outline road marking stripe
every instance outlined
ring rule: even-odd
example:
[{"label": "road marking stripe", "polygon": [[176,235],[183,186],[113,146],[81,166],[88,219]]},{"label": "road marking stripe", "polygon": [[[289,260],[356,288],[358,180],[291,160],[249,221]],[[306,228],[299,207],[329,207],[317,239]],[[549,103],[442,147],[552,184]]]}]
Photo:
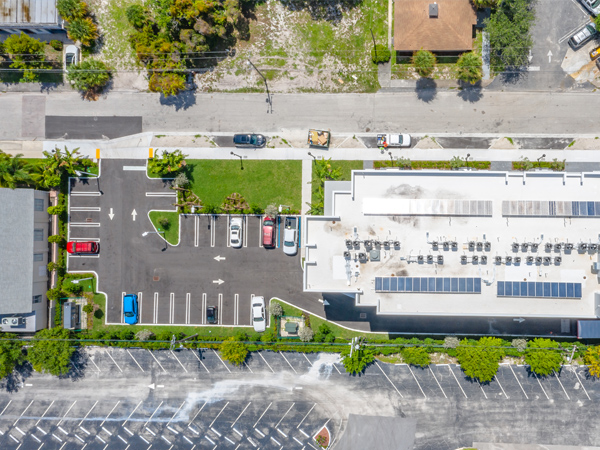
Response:
[{"label": "road marking stripe", "polygon": [[[152,351],[151,352],[148,348],[148,352],[151,354],[155,361],[156,361],[163,371],[163,372],[167,373],[167,372],[159,361],[155,356]],[[162,402],[161,403],[162,405]]]},{"label": "road marking stripe", "polygon": [[123,423],[122,426],[124,427],[125,425],[129,420],[135,412],[143,402],[144,401],[140,401],[136,406],[134,409]]},{"label": "road marking stripe", "polygon": [[104,431],[111,436],[112,436],[112,432],[111,432],[104,427],[103,426],[101,427],[103,431]]},{"label": "road marking stripe", "polygon": [[80,442],[85,443],[85,442],[82,438],[75,434],[74,435]]},{"label": "road marking stripe", "polygon": [[213,420],[210,424],[209,427],[210,428],[212,427],[214,423],[221,414],[226,408],[228,406],[229,402],[227,402],[222,409]]},{"label": "road marking stripe", "polygon": [[375,364],[380,370],[385,377],[392,386],[397,393],[403,398],[403,396],[400,392],[395,385],[383,370],[380,365],[376,362],[375,363]]},{"label": "road marking stripe", "polygon": [[253,426],[254,429],[256,426],[262,418],[266,413],[271,406],[272,404],[272,402],[271,402]]},{"label": "road marking stripe", "polygon": [[274,371],[268,363],[264,357],[263,357],[261,352],[258,352],[259,355],[267,365],[272,372],[272,373],[276,373]]},{"label": "road marking stripe", "polygon": [[174,350],[170,350],[171,354],[172,354],[183,369],[186,373],[189,373],[185,367],[177,357],[173,351]]},{"label": "road marking stripe", "polygon": [[189,423],[188,426],[188,428],[192,429],[192,431],[196,432],[198,434],[194,429],[191,428],[191,425],[203,409],[207,402],[205,402],[202,406],[197,412]]},{"label": "road marking stripe", "polygon": [[311,367],[313,366],[312,362],[310,360],[306,355],[307,354],[303,353],[302,354],[306,359]]},{"label": "road marking stripe", "polygon": [[341,376],[341,373],[339,369],[338,369],[336,364],[334,363],[332,364],[334,368],[335,368],[339,375],[340,374]]},{"label": "road marking stripe", "polygon": [[36,426],[36,427],[42,434],[47,435],[47,434],[44,430],[39,427]]},{"label": "road marking stripe", "polygon": [[81,426],[78,427],[83,431],[89,436],[91,433],[86,429]]},{"label": "road marking stripe", "polygon": [[542,390],[549,401],[549,398],[539,379],[535,372],[533,372],[534,376],[538,382],[539,385]]},{"label": "road marking stripe", "polygon": [[234,297],[234,325],[239,325],[239,294],[235,294]]},{"label": "road marking stripe", "polygon": [[146,422],[143,427],[146,427],[149,422],[156,413],[161,406],[162,406],[163,402],[162,400],[161,402]]},{"label": "road marking stripe", "polygon": [[57,424],[57,426],[61,424],[62,423],[64,419],[76,403],[78,401],[74,401],[68,409],[64,415],[61,419]]},{"label": "road marking stripe", "polygon": [[57,427],[63,434],[68,435],[68,432],[63,429],[63,428],[59,426]]},{"label": "road marking stripe", "polygon": [[242,433],[237,430],[238,429],[233,428],[233,431],[239,435],[241,437],[243,437]]},{"label": "road marking stripe", "polygon": [[257,445],[250,437],[247,437],[247,439],[256,449]]},{"label": "road marking stripe", "polygon": [[200,357],[196,354],[195,350],[192,349],[191,351],[193,355],[197,358],[200,363],[204,368],[207,372],[208,373],[210,373],[206,366],[203,363]]},{"label": "road marking stripe", "polygon": [[166,192],[147,192],[145,193],[146,197],[176,197],[177,195],[176,193]]},{"label": "road marking stripe", "polygon": [[39,443],[41,443],[41,440],[34,435],[32,434],[31,436]]},{"label": "road marking stripe", "polygon": [[[20,441],[16,438],[10,434],[9,433],[9,437],[12,438],[15,442],[20,443]],[[57,436],[57,440],[58,438],[62,443],[62,439],[61,441]]]},{"label": "road marking stripe", "polygon": [[[219,311],[223,311],[223,294],[218,294],[218,299]],[[218,314],[218,324],[222,326],[222,322],[223,314]]]},{"label": "road marking stripe", "polygon": [[36,423],[35,425],[37,426],[42,419],[46,414],[50,408],[51,408],[55,401],[52,401],[51,403],[44,412],[40,418]]},{"label": "road marking stripe", "polygon": [[124,171],[146,171],[147,169],[145,165],[141,166],[132,166],[126,165],[122,167]]},{"label": "road marking stripe", "polygon": [[218,358],[222,363],[228,371],[230,373],[231,373],[230,369],[228,367],[221,358],[216,351],[216,350],[213,349],[213,351]]},{"label": "road marking stripe", "polygon": [[92,406],[88,412],[86,414],[82,420],[80,421],[79,426],[82,424],[89,415],[96,405],[97,405],[98,401],[96,401]]},{"label": "road marking stripe", "polygon": [[500,387],[505,397],[508,399],[510,398],[506,393],[501,384],[498,378],[496,376],[495,379],[498,383],[498,384]]},{"label": "road marking stripe", "polygon": [[570,398],[561,381],[557,373],[553,369],[553,372],[560,385],[564,392],[568,400],[570,400]]},{"label": "road marking stripe", "polygon": [[101,437],[98,435],[94,436],[103,443],[106,444],[106,441],[103,440],[102,437]]},{"label": "road marking stripe", "polygon": [[150,429],[146,427],[145,430],[146,428],[146,432],[147,431],[154,436],[156,436],[156,433],[154,432]]},{"label": "road marking stripe", "polygon": [[140,365],[134,357],[129,350],[128,348],[127,351],[127,352],[139,368],[142,372],[145,372],[141,365]]},{"label": "road marking stripe", "polygon": [[171,445],[171,443],[165,436],[161,435],[161,438],[165,441],[170,445]]},{"label": "road marking stripe", "polygon": [[100,192],[75,192],[71,191],[70,194],[72,196],[99,196],[101,195]]},{"label": "road marking stripe", "polygon": [[264,435],[260,430],[255,428],[254,431],[256,431],[259,435],[260,433],[261,437],[265,437],[265,433]]},{"label": "road marking stripe", "polygon": [[204,436],[212,445],[216,445],[214,441],[207,436],[206,435]]},{"label": "road marking stripe", "polygon": [[183,436],[183,440],[184,438],[189,444],[193,444],[193,442],[185,436]]},{"label": "road marking stripe", "polygon": [[277,428],[276,430],[286,438],[288,437],[285,433]]},{"label": "road marking stripe", "polygon": [[186,312],[185,316],[186,324],[190,324],[191,318],[191,295],[190,293],[186,293]]},{"label": "road marking stripe", "polygon": [[453,376],[458,385],[462,392],[466,399],[467,398],[468,398],[465,392],[459,382],[456,376],[452,370],[451,366],[448,366],[450,372]]},{"label": "road marking stripe", "polygon": [[106,348],[106,352],[110,358],[117,367],[122,374],[123,371],[114,359],[110,353],[111,352],[107,349]]},{"label": "road marking stripe", "polygon": [[286,416],[294,406],[295,404],[296,403],[292,403],[292,404],[286,412],[281,418],[279,422],[275,425],[275,428],[277,428],[284,419]]},{"label": "road marking stripe", "polygon": [[583,389],[589,401],[590,400],[591,400],[590,396],[588,395],[587,391],[584,386],[579,377],[575,368],[571,368],[571,369],[575,374],[576,377]]},{"label": "road marking stripe", "polygon": [[[185,404],[186,402],[184,401],[176,411],[171,418],[167,423],[167,427],[176,416]],[[177,434],[176,430],[175,433]]]},{"label": "road marking stripe", "polygon": [[23,435],[27,434],[20,429],[20,428],[15,426],[15,429],[21,433]]},{"label": "road marking stripe", "polygon": [[116,436],[120,439],[120,440],[126,444],[127,444],[127,441],[119,435]]},{"label": "road marking stripe", "polygon": [[488,399],[487,395],[483,388],[481,384],[482,383],[478,381],[479,386],[483,393],[485,398]]},{"label": "road marking stripe", "polygon": [[214,432],[214,433],[220,437],[222,436],[219,432],[212,427],[210,427],[210,430]]},{"label": "road marking stripe", "polygon": [[158,304],[158,294],[156,291],[154,294],[154,302],[153,319],[153,323],[156,324],[157,322]]},{"label": "road marking stripe", "polygon": [[285,356],[283,352],[279,352],[279,353],[284,359],[296,374],[297,374],[296,370],[295,369],[290,363]]},{"label": "road marking stripe", "polygon": [[192,427],[190,426],[188,426],[189,429],[197,435],[199,435],[199,432]]},{"label": "road marking stripe", "polygon": [[244,361],[243,363],[250,372],[253,373],[252,369],[248,366],[248,364]]},{"label": "road marking stripe", "polygon": [[446,399],[448,398],[441,386],[435,374],[431,368],[431,366],[428,366],[434,378],[434,379],[438,385],[443,394]]},{"label": "road marking stripe", "polygon": [[60,442],[62,443],[63,441],[62,439],[53,433],[50,435],[55,438]]},{"label": "road marking stripe", "polygon": [[139,435],[140,438],[147,444],[149,444],[149,440],[148,442],[143,436]]},{"label": "road marking stripe", "polygon": [[169,309],[169,323],[172,324],[174,320],[174,293],[170,293],[169,302],[170,300]]},{"label": "road marking stripe", "polygon": [[35,400],[32,400],[23,411],[20,415],[18,419],[14,422],[13,426],[15,426],[20,419],[31,405],[34,401]]},{"label": "road marking stripe", "polygon": [[270,439],[276,443],[277,445],[281,446],[283,445],[279,443],[274,437],[270,436]]},{"label": "road marking stripe", "polygon": [[[202,295],[202,311],[201,309],[202,317],[202,324],[206,324],[206,317],[207,299],[207,295],[208,294],[204,293]],[[218,313],[220,314],[221,312],[219,311]]]},{"label": "road marking stripe", "polygon": [[[301,425],[309,414],[310,414],[317,405],[317,403],[316,402],[313,406],[307,413],[300,422],[297,427],[297,429],[299,429]],[[300,431],[304,434],[305,434],[301,429]],[[307,437],[309,436],[307,435],[306,435]]]},{"label": "road marking stripe", "polygon": [[215,216],[211,214],[210,219],[211,241],[211,247],[215,247],[216,234],[215,227],[216,223]]},{"label": "road marking stripe", "polygon": [[131,436],[135,435],[134,434],[134,433],[130,431],[127,427],[123,426],[124,430]]},{"label": "road marking stripe", "polygon": [[235,445],[235,442],[230,439],[229,438],[225,436],[225,439],[231,443],[233,445]]},{"label": "road marking stripe", "polygon": [[528,398],[528,397],[523,387],[515,373],[510,364],[509,367],[519,385],[522,391],[526,398],[527,400]]},{"label": "road marking stripe", "polygon": [[101,207],[79,207],[71,206],[70,209],[70,211],[77,212],[99,212],[101,211]]},{"label": "road marking stripe", "polygon": [[169,425],[167,425],[167,428],[175,434],[176,434],[176,435],[180,433]]},{"label": "road marking stripe", "polygon": [[96,222],[85,222],[81,223],[75,222],[69,222],[69,227],[84,227],[82,228],[89,227],[100,227],[100,223]]}]

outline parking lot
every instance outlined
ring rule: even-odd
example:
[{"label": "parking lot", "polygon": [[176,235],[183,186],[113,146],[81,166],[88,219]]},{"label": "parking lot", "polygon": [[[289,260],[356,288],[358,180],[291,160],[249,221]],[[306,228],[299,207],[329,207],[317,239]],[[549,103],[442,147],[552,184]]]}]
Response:
[{"label": "parking lot", "polygon": [[266,301],[273,297],[280,297],[290,301],[307,296],[301,292],[301,270],[300,251],[294,256],[284,255],[282,247],[282,223],[278,224],[274,249],[263,248],[261,239],[263,216],[249,215],[241,216],[243,223],[243,244],[241,248],[232,248],[229,239],[231,215],[203,215],[193,214],[180,216],[180,240],[177,246],[168,245],[155,231],[147,215],[150,210],[172,211],[176,197],[168,182],[147,178],[144,165],[139,161],[103,160],[100,180],[72,179],[69,207],[69,240],[92,240],[100,243],[100,255],[69,255],[68,260],[68,272],[95,272],[98,276],[98,291],[107,294],[107,323],[123,324],[122,299],[125,294],[138,294],[139,324],[180,325],[206,325],[206,306],[217,306],[218,325],[251,326],[251,301],[254,296],[264,296]]}]

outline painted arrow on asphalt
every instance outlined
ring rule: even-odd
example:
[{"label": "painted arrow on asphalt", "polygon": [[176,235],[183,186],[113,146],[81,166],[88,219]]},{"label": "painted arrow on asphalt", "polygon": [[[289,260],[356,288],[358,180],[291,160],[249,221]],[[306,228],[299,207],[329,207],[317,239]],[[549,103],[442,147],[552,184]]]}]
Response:
[{"label": "painted arrow on asphalt", "polygon": [[551,51],[550,49],[547,55],[549,59],[549,63],[550,63],[553,55]]},{"label": "painted arrow on asphalt", "polygon": [[136,209],[134,209],[131,214],[133,217],[133,221],[137,220],[136,219],[136,216],[137,214],[135,210]]},{"label": "painted arrow on asphalt", "polygon": [[214,258],[214,259],[219,262],[224,260],[227,258],[223,257],[222,257],[219,255]]},{"label": "painted arrow on asphalt", "polygon": [[528,58],[529,62],[531,62],[533,58],[533,57],[531,49],[530,48]]},{"label": "painted arrow on asphalt", "polygon": [[525,321],[525,319],[521,318],[515,318],[512,320],[520,323],[521,323]]},{"label": "painted arrow on asphalt", "polygon": [[114,217],[113,208],[110,208],[110,211],[108,215],[109,215],[110,220],[113,220]]},{"label": "painted arrow on asphalt", "polygon": [[212,282],[220,285],[224,283],[224,281],[220,279],[216,280],[212,280],[214,281]]},{"label": "painted arrow on asphalt", "polygon": [[164,388],[164,385],[157,385],[154,383],[151,384],[147,386],[151,389],[160,388]]}]

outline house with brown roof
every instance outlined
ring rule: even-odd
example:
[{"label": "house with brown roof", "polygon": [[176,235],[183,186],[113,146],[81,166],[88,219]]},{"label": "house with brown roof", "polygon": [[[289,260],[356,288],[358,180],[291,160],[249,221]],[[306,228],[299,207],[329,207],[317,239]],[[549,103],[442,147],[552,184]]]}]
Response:
[{"label": "house with brown roof", "polygon": [[470,0],[396,0],[394,16],[394,49],[399,52],[413,52],[422,49],[440,53],[460,53],[472,50],[477,22],[477,13]]}]

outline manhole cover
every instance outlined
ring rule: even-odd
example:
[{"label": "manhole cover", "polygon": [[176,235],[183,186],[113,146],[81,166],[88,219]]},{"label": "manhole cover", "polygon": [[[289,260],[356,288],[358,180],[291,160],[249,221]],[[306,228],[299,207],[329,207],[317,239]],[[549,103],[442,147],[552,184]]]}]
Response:
[{"label": "manhole cover", "polygon": [[153,276],[153,281],[159,281],[160,277],[158,276]]},{"label": "manhole cover", "polygon": [[367,314],[365,313],[360,313],[360,319],[365,319],[367,318]]}]

